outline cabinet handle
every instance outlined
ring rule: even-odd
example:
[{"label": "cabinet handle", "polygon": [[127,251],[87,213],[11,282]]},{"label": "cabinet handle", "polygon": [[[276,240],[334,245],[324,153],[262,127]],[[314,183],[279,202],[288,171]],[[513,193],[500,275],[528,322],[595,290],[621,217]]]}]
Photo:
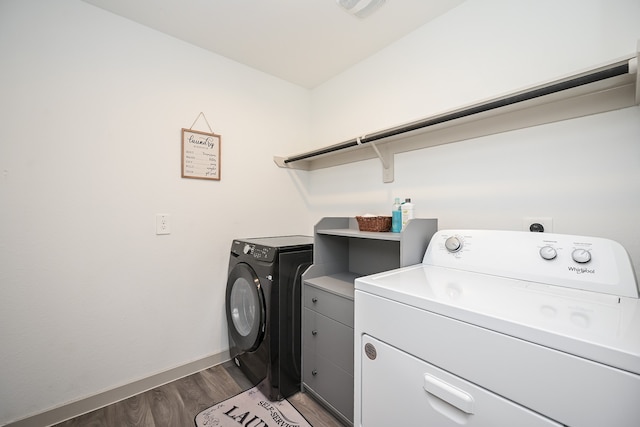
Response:
[{"label": "cabinet handle", "polygon": [[312,335],[315,335],[313,336],[317,335],[318,331],[317,330],[313,330],[312,333]]},{"label": "cabinet handle", "polygon": [[313,303],[316,303],[318,301],[317,297],[313,297],[312,300]]},{"label": "cabinet handle", "polygon": [[312,369],[312,375],[315,376],[316,376],[318,372],[316,372],[318,371],[314,369],[313,371]]}]

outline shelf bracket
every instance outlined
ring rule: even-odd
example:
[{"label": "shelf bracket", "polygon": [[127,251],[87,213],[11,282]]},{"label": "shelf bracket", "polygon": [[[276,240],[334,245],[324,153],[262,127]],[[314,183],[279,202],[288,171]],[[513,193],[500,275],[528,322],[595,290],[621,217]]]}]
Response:
[{"label": "shelf bracket", "polygon": [[[394,156],[390,152],[388,148],[383,148],[382,151],[378,148],[374,142],[367,143],[372,147],[380,161],[382,166],[383,172],[383,183],[389,183],[394,181]],[[362,140],[366,136],[362,136],[355,139],[358,146],[362,145]]]}]

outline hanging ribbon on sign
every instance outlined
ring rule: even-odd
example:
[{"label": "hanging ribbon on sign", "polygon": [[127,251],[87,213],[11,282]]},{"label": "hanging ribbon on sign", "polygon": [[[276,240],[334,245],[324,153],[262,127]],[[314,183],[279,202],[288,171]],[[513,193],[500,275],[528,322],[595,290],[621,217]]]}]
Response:
[{"label": "hanging ribbon on sign", "polygon": [[209,132],[213,134],[213,131],[206,117],[203,112],[200,112],[189,129],[192,130],[199,118],[202,117],[205,121],[209,130]]}]

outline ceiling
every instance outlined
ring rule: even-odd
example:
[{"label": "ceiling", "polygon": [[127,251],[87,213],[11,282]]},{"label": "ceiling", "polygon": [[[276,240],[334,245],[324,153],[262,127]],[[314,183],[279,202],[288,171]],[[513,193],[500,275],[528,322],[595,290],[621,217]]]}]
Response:
[{"label": "ceiling", "polygon": [[465,0],[386,0],[382,7],[363,20],[346,12],[332,0],[83,0],[86,2],[225,57],[306,88],[312,88],[328,80],[459,4]]}]

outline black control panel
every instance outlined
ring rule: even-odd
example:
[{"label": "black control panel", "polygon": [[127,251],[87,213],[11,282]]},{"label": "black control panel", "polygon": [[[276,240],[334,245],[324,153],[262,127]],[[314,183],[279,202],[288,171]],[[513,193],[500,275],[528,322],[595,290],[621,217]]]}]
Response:
[{"label": "black control panel", "polygon": [[237,255],[247,255],[257,260],[268,262],[270,262],[274,260],[277,249],[273,247],[250,243],[234,240],[232,247],[232,252]]}]

